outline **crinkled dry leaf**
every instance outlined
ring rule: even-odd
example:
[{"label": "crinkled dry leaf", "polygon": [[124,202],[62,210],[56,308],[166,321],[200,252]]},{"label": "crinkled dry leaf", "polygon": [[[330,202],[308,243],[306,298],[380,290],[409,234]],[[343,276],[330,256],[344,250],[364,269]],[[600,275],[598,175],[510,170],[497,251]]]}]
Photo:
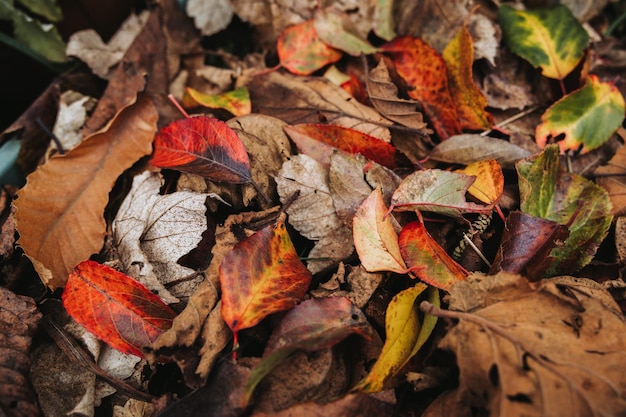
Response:
[{"label": "crinkled dry leaf", "polygon": [[18,193],[16,221],[20,235],[19,243],[32,261],[43,282],[51,288],[62,287],[70,271],[79,263],[100,251],[106,231],[103,213],[108,200],[108,194],[120,174],[130,167],[141,157],[150,153],[158,116],[153,104],[147,96],[141,95],[136,102],[122,110],[107,129],[91,136],[65,155],[53,157],[29,177],[27,185]]},{"label": "crinkled dry leaf", "polygon": [[372,187],[368,184],[363,175],[367,161],[360,155],[351,155],[340,152],[334,152],[331,156],[331,163],[329,173],[329,186],[335,210],[337,215],[344,225],[351,228],[354,215],[364,199],[368,197],[372,191]]},{"label": "crinkled dry leaf", "polygon": [[513,167],[518,160],[532,156],[529,151],[507,141],[490,137],[485,137],[475,134],[464,134],[451,137],[437,145],[428,156],[428,158],[438,161],[450,163],[467,165],[489,159],[495,160],[504,167]]},{"label": "crinkled dry leaf", "polygon": [[204,36],[209,36],[217,33],[226,28],[233,18],[234,12],[233,8],[229,0],[212,0],[208,1],[198,0],[188,0],[185,9],[188,16],[194,19],[195,25]]},{"label": "crinkled dry leaf", "polygon": [[[468,281],[458,283],[451,288],[451,310],[467,311],[468,301],[475,306],[470,313],[443,312],[440,316],[453,317],[460,323],[446,334],[439,347],[455,352],[460,371],[459,384],[455,397],[465,409],[470,407],[499,416],[556,415],[617,415],[626,409],[626,400],[623,394],[626,378],[622,370],[626,365],[623,353],[626,348],[626,323],[622,314],[608,307],[594,295],[578,290],[585,280],[565,277],[559,281],[544,280],[531,287],[522,276],[502,273],[492,276],[473,275]],[[499,287],[500,297],[485,287]]]},{"label": "crinkled dry leaf", "polygon": [[333,124],[357,130],[380,139],[386,142],[390,142],[390,133],[387,127],[392,123],[380,115],[376,110],[361,104],[340,87],[321,77],[304,77],[272,72],[268,74],[256,76],[248,86],[253,106],[253,112],[267,114],[281,119],[290,124],[307,123],[319,123],[320,118]]},{"label": "crinkled dry leaf", "polygon": [[612,214],[618,216],[626,215],[626,147],[620,147],[611,159],[606,164],[595,169],[596,183],[607,191],[612,204]]},{"label": "crinkled dry leaf", "polygon": [[334,416],[351,417],[371,416],[384,417],[391,417],[393,414],[393,406],[385,402],[370,396],[358,393],[353,393],[336,400],[323,404],[316,402],[307,402],[298,404],[284,410],[276,412],[256,412],[251,417],[294,417],[292,416],[305,417]]},{"label": "crinkled dry leaf", "polygon": [[145,171],[134,178],[132,187],[119,209],[112,226],[115,244],[126,273],[157,293],[165,301],[169,303],[179,302],[178,298],[187,299],[195,290],[202,279],[202,275],[196,275],[194,270],[180,265],[177,261],[197,246],[207,226],[205,201],[208,195],[181,191],[165,195],[159,195],[162,180],[160,174]]}]

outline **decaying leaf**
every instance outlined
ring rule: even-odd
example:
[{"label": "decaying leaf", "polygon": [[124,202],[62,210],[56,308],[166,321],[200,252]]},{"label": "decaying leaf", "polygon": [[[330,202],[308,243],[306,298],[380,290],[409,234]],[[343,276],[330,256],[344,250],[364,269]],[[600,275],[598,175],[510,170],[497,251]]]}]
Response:
[{"label": "decaying leaf", "polygon": [[133,354],[140,357],[144,356],[143,348],[147,348],[161,333],[169,328],[176,313],[148,289],[133,279],[111,268],[92,261],[84,261],[71,271],[63,293],[63,304],[68,313],[79,323],[92,333],[112,347],[126,353]]},{"label": "decaying leaf", "polygon": [[519,180],[521,207],[522,212],[557,222],[568,226],[570,233],[563,245],[554,249],[551,255],[556,259],[546,274],[552,275],[576,271],[590,262],[607,233],[612,220],[610,198],[604,190],[584,177],[568,172],[560,165],[558,145],[549,145],[540,155],[529,160],[520,161],[517,165]]},{"label": "decaying leaf", "polygon": [[367,80],[367,89],[370,100],[376,109],[385,117],[397,123],[426,133],[430,132],[426,127],[422,114],[416,110],[420,105],[419,101],[399,98],[398,93],[398,88],[392,81],[387,67],[384,60],[380,60],[378,66],[370,71]]},{"label": "decaying leaf", "polygon": [[350,228],[352,227],[352,220],[357,210],[361,204],[372,192],[372,186],[366,181],[365,174],[367,161],[360,155],[351,155],[340,152],[334,152],[331,156],[330,160],[329,179],[329,187],[336,213],[344,225]]},{"label": "decaying leaf", "polygon": [[158,195],[163,180],[159,174],[147,171],[134,177],[132,188],[120,207],[112,225],[114,241],[126,273],[157,293],[163,300],[169,303],[179,302],[179,298],[188,299],[202,279],[202,275],[196,275],[194,270],[178,264],[178,260],[198,245],[207,227],[205,200],[209,195],[182,191],[164,195]]},{"label": "decaying leaf", "polygon": [[378,50],[359,36],[356,29],[352,26],[347,14],[331,7],[332,8],[318,9],[315,14],[314,21],[315,31],[323,42],[336,49],[351,55],[356,56],[375,53]]},{"label": "decaying leaf", "polygon": [[475,134],[463,134],[453,136],[442,142],[437,145],[428,156],[428,158],[438,161],[450,163],[468,165],[473,163],[491,159],[495,160],[504,167],[509,168],[513,167],[517,161],[531,156],[531,152],[507,141],[486,136],[482,136]]},{"label": "decaying leaf", "polygon": [[591,295],[583,289],[585,284],[614,303],[609,294],[593,281],[568,277],[544,280],[532,286],[520,275],[502,273],[492,276],[473,275],[466,281],[458,283],[451,288],[450,312],[433,312],[432,308],[424,309],[439,316],[457,319],[459,323],[446,335],[438,347],[455,352],[460,372],[459,385],[450,401],[457,401],[457,410],[472,408],[487,413],[504,416],[549,415],[616,415],[626,409],[623,388],[626,384],[623,368],[625,359],[622,353],[626,347],[626,323],[621,313],[608,306],[596,295]]},{"label": "decaying leaf", "polygon": [[92,135],[67,154],[53,157],[30,176],[27,184],[18,194],[16,219],[20,237],[19,243],[33,263],[43,282],[51,288],[62,287],[70,271],[79,263],[101,250],[106,229],[103,213],[108,200],[108,194],[120,174],[135,163],[141,157],[150,153],[158,115],[149,97],[141,95],[135,103],[125,108],[117,115],[110,126],[102,132]]},{"label": "decaying leaf", "polygon": [[205,94],[190,87],[186,87],[183,99],[183,105],[190,108],[200,106],[211,108],[219,108],[224,109],[236,116],[242,116],[251,113],[251,104],[248,92],[245,87],[241,87],[234,90],[219,94],[209,95],[211,94]]},{"label": "decaying leaf", "polygon": [[504,186],[504,177],[500,164],[494,160],[489,159],[482,161],[473,163],[462,169],[456,171],[468,175],[472,175],[476,176],[476,181],[468,188],[468,193],[481,202],[485,204],[494,204],[499,200],[503,192]]},{"label": "decaying leaf", "polygon": [[621,216],[626,214],[626,147],[620,147],[607,164],[599,167],[595,170],[596,179],[596,183],[606,190],[612,203],[612,214],[616,216]]},{"label": "decaying leaf", "polygon": [[377,188],[364,200],[354,216],[353,223],[354,244],[362,266],[369,272],[384,271],[391,271],[403,274],[407,272],[407,268],[401,254],[396,229],[393,223],[391,215],[387,215],[389,211],[383,200],[381,188]]}]

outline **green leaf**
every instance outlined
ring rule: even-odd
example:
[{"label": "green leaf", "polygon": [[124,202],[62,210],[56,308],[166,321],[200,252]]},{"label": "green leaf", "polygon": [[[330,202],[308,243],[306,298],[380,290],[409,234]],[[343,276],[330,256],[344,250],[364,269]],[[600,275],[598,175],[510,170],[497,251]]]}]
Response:
[{"label": "green leaf", "polygon": [[374,28],[376,35],[385,40],[389,41],[396,37],[396,34],[394,29],[393,14],[394,0],[376,0],[376,4]]},{"label": "green leaf", "polygon": [[0,0],[0,20],[11,20],[13,19],[13,15],[16,13],[16,9],[14,8],[14,4],[13,0]]},{"label": "green leaf", "polygon": [[20,187],[25,184],[25,177],[20,167],[17,162],[19,153],[21,146],[21,141],[17,138],[12,138],[5,142],[0,148],[0,184],[9,184]]},{"label": "green leaf", "polygon": [[218,94],[205,94],[190,87],[186,87],[183,98],[183,106],[190,108],[201,106],[212,108],[219,108],[224,109],[236,116],[242,116],[251,113],[251,103],[249,93],[246,87],[240,87],[234,90]]},{"label": "green leaf", "polygon": [[558,142],[561,152],[564,153],[569,150],[577,150],[582,147],[581,153],[585,153],[598,147],[605,143],[621,125],[624,118],[625,106],[624,98],[614,84],[599,81],[596,75],[591,75],[584,87],[562,98],[551,106],[542,116],[542,123],[536,128],[536,142],[542,148],[559,136],[564,136]]},{"label": "green leaf", "polygon": [[376,53],[378,49],[359,37],[355,30],[348,19],[346,14],[334,9],[320,9],[315,13],[314,24],[315,30],[323,42],[330,46],[353,56],[358,56],[362,54],[371,54]]},{"label": "green leaf", "polygon": [[419,315],[419,309],[416,301],[419,295],[428,287],[424,284],[418,282],[415,286],[402,291],[392,298],[387,308],[385,322],[386,339],[378,359],[367,376],[356,385],[353,389],[368,393],[382,391],[391,377],[395,376],[419,349],[434,327],[430,319],[423,336],[420,330]]},{"label": "green leaf", "polygon": [[13,16],[15,38],[29,47],[34,51],[48,60],[52,62],[59,63],[65,62],[66,59],[65,52],[66,47],[57,29],[52,24],[44,24],[38,20],[30,17],[16,10]]},{"label": "green leaf", "polygon": [[559,163],[559,150],[557,145],[548,145],[543,152],[533,159],[520,161],[517,165],[522,212],[538,217],[544,218],[568,226],[570,234],[563,245],[552,250],[551,256],[555,258],[554,262],[547,272],[548,276],[571,273],[588,264],[595,254],[600,244],[606,236],[612,220],[609,196],[602,188],[581,176],[567,172]]},{"label": "green leaf", "polygon": [[19,0],[17,1],[30,11],[35,14],[42,17],[51,22],[58,22],[62,20],[63,16],[62,11],[56,0]]},{"label": "green leaf", "polygon": [[499,8],[498,22],[503,32],[504,41],[513,52],[530,62],[535,68],[540,67],[545,77],[562,80],[574,69],[582,57],[590,37],[565,5],[558,5],[553,7],[533,10],[516,10],[509,6],[504,5]]}]

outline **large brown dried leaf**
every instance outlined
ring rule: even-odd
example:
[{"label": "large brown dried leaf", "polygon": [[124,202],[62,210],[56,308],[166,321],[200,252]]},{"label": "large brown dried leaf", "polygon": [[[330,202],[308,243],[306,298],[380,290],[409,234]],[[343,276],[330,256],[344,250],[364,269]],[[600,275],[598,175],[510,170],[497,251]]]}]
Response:
[{"label": "large brown dried leaf", "polygon": [[597,184],[603,188],[608,192],[612,205],[612,214],[616,216],[621,216],[626,214],[626,147],[621,147],[607,164],[599,167],[595,170],[596,180]]},{"label": "large brown dried leaf", "polygon": [[393,123],[383,117],[375,110],[369,107],[362,105],[340,87],[321,77],[312,77],[294,76],[274,72],[261,76],[255,77],[248,87],[253,107],[253,112],[267,114],[281,119],[290,124],[311,123],[319,123],[321,118],[332,124],[354,129],[388,142],[390,141],[390,133],[387,127]]},{"label": "large brown dried leaf", "polygon": [[473,407],[497,416],[560,415],[594,416],[601,415],[619,415],[626,407],[624,393],[626,374],[622,371],[626,365],[626,321],[609,294],[593,281],[568,277],[540,281],[534,286],[529,285],[525,278],[512,274],[501,273],[494,276],[475,275],[466,281],[458,283],[451,288],[450,310],[462,310],[462,313],[444,312],[444,316],[460,319],[459,324],[450,331],[441,342],[440,347],[455,352],[460,371],[459,386],[455,395],[463,408]]},{"label": "large brown dried leaf", "polygon": [[67,154],[53,157],[29,177],[27,184],[18,194],[16,219],[20,238],[19,243],[33,263],[43,282],[51,288],[63,287],[69,272],[77,265],[101,249],[106,230],[103,213],[108,200],[108,194],[119,175],[134,164],[139,158],[150,153],[158,115],[150,99],[141,94],[135,103],[125,108],[117,115],[108,129],[89,137]]},{"label": "large brown dried leaf", "polygon": [[321,404],[314,402],[307,402],[298,404],[284,410],[276,412],[259,412],[252,415],[252,417],[317,417],[321,416],[334,417],[352,417],[371,416],[384,417],[393,415],[393,406],[389,404],[370,396],[358,393],[352,393],[341,398],[325,404]]},{"label": "large brown dried leaf", "polygon": [[30,362],[29,353],[31,345],[31,339],[37,328],[41,315],[32,299],[24,296],[19,296],[4,288],[0,287],[0,332],[0,412],[8,417],[33,417],[41,415],[36,395],[29,381]]},{"label": "large brown dried leaf", "polygon": [[367,81],[367,89],[370,100],[374,106],[383,116],[404,126],[418,130],[425,134],[432,132],[426,128],[427,124],[423,120],[423,114],[415,110],[420,106],[419,102],[415,100],[403,99],[398,96],[398,88],[392,81],[387,67],[384,60],[380,60],[378,66],[370,71]]}]

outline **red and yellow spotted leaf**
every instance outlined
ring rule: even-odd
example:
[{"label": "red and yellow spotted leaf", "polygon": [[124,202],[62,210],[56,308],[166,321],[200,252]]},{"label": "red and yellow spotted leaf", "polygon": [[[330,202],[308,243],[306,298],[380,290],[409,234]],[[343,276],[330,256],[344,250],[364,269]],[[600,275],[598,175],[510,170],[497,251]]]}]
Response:
[{"label": "red and yellow spotted leaf", "polygon": [[326,166],[330,165],[330,157],[334,148],[353,154],[361,154],[366,158],[392,169],[398,168],[398,162],[408,162],[405,157],[390,144],[379,139],[356,130],[339,126],[324,124],[300,124],[293,126],[287,126],[283,129],[295,143],[299,151],[311,157]]},{"label": "red and yellow spotted leaf", "polygon": [[580,89],[562,98],[551,106],[542,116],[542,123],[536,128],[536,143],[543,148],[550,143],[557,142],[562,154],[570,150],[579,150],[584,153],[597,148],[606,142],[621,125],[624,118],[625,108],[624,98],[618,89],[611,83],[599,81],[595,75],[591,75],[585,85]]},{"label": "red and yellow spotted leaf", "polygon": [[390,53],[397,72],[410,87],[408,92],[409,96],[421,102],[425,113],[442,141],[449,137],[461,133],[461,127],[456,105],[450,94],[446,63],[440,54],[421,39],[409,36],[404,36],[382,46],[381,50]]},{"label": "red and yellow spotted leaf", "polygon": [[275,225],[270,225],[235,245],[233,249],[226,254],[221,264],[219,273],[222,292],[222,316],[237,337],[238,331],[254,326],[270,314],[292,308],[303,298],[311,280],[311,274],[299,259],[285,226],[284,220],[280,219]]},{"label": "red and yellow spotted leaf", "polygon": [[88,260],[75,267],[69,275],[62,297],[64,306],[71,317],[89,331],[112,347],[125,353],[143,357],[143,348],[149,347],[164,331],[170,328],[176,313],[151,291],[132,278],[107,266]]},{"label": "red and yellow spotted leaf", "polygon": [[171,169],[187,173],[199,175],[213,181],[235,183],[247,183],[251,181],[250,164],[248,154],[244,145],[234,131],[225,122],[206,116],[198,116],[175,121],[158,131],[154,139],[154,152],[150,163],[156,167]]},{"label": "red and yellow spotted leaf", "polygon": [[509,49],[529,62],[536,68],[540,67],[544,76],[549,78],[562,80],[577,66],[589,41],[589,36],[586,31],[573,15],[567,6],[561,5],[546,8],[531,10],[517,10],[507,5],[502,5],[498,13],[498,22],[503,32],[503,38]]},{"label": "red and yellow spotted leaf", "polygon": [[392,222],[392,216],[388,215],[388,210],[384,202],[381,189],[377,188],[362,202],[353,219],[353,230],[354,244],[362,265],[368,272],[385,271],[391,271],[404,274],[407,270],[398,245],[398,236]]},{"label": "red and yellow spotted leaf", "polygon": [[408,267],[410,274],[431,285],[440,289],[447,290],[456,282],[465,279],[467,272],[449,256],[441,246],[430,235],[421,221],[415,221],[406,225],[399,234],[399,244],[403,259]]},{"label": "red and yellow spotted leaf", "polygon": [[246,87],[242,87],[220,94],[209,95],[211,94],[205,94],[190,87],[186,87],[183,99],[183,105],[187,108],[192,108],[200,106],[216,109],[220,108],[228,111],[235,116],[239,116],[246,115],[251,113],[251,102],[249,93]]},{"label": "red and yellow spotted leaf", "polygon": [[307,75],[312,73],[328,64],[338,61],[343,56],[342,52],[328,45],[321,40],[315,30],[313,19],[298,24],[287,27],[279,36],[277,42],[277,52],[281,66],[291,72],[298,75]]},{"label": "red and yellow spotted leaf", "polygon": [[486,160],[473,163],[462,169],[455,171],[467,175],[476,177],[476,181],[468,188],[468,193],[481,202],[490,205],[496,203],[502,195],[504,188],[504,178],[501,166],[496,160]]},{"label": "red and yellow spotted leaf", "polygon": [[462,130],[485,130],[490,129],[493,123],[493,116],[485,110],[487,103],[486,98],[479,88],[475,85],[472,74],[472,70],[474,58],[474,45],[469,31],[463,26],[452,41],[448,44],[442,54],[447,66],[448,71],[449,89],[453,100],[456,104]]}]

